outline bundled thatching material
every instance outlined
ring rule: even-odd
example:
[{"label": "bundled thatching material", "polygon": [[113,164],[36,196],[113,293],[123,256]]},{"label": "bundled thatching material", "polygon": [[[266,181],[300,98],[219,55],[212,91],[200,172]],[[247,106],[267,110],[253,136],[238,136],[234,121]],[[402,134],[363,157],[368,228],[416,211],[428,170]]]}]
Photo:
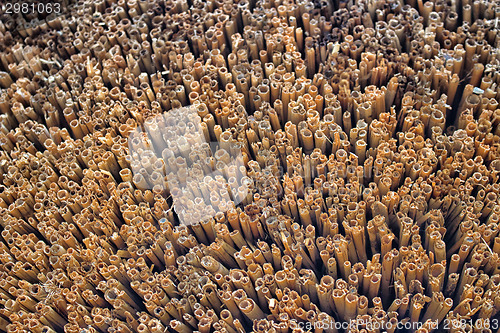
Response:
[{"label": "bundled thatching material", "polygon": [[499,1],[495,0],[406,0],[317,1],[295,0],[95,0],[82,0],[49,5],[7,3],[0,12],[0,332],[255,332],[404,332],[413,331],[494,332],[499,330],[500,290],[500,73]]}]

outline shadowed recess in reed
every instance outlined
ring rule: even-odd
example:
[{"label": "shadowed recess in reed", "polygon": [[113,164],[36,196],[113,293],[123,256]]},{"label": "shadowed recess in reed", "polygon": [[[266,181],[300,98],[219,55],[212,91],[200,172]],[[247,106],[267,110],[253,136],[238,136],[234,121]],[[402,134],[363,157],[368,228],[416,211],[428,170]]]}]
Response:
[{"label": "shadowed recess in reed", "polygon": [[78,0],[65,2],[60,13],[37,12],[9,13],[6,1],[0,12],[0,332],[68,333],[249,332],[499,332],[500,302],[500,74],[499,0],[233,0]]}]

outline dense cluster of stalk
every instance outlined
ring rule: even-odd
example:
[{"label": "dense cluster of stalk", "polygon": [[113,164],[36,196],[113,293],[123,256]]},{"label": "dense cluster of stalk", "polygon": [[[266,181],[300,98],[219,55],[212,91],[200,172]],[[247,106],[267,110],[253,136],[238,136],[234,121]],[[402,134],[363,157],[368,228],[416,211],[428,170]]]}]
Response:
[{"label": "dense cluster of stalk", "polygon": [[[500,326],[500,55],[499,0],[341,0],[69,0],[61,14],[0,14],[0,332],[140,332],[306,332],[428,332],[497,332]],[[171,147],[174,141],[188,147],[191,141],[173,140],[171,135],[182,121],[164,132],[158,124],[168,123],[168,113],[189,111],[199,120],[200,136],[189,154]],[[186,164],[197,170],[178,172]],[[213,176],[198,176],[201,169]],[[183,204],[181,212],[174,198]]]}]

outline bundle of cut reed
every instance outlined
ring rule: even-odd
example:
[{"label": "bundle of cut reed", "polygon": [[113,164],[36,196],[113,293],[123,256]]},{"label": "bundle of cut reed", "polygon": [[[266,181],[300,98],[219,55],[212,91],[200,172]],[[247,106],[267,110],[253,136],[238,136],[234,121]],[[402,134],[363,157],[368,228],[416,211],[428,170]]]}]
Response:
[{"label": "bundle of cut reed", "polygon": [[498,32],[499,0],[402,0],[320,1],[298,0],[100,0],[56,1],[54,14],[31,0],[23,4],[6,3],[0,12],[0,332],[309,332],[425,332],[449,330],[455,332],[498,332],[500,316],[500,38]]}]

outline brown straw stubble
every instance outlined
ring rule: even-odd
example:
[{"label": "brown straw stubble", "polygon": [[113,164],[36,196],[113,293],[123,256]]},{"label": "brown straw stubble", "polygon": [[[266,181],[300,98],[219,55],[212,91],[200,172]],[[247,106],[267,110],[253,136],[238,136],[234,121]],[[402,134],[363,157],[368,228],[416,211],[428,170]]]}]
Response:
[{"label": "brown straw stubble", "polygon": [[[343,1],[269,0],[209,1],[136,0],[62,1],[60,13],[0,13],[0,332],[308,332],[426,332],[447,330],[454,332],[499,332],[500,288],[500,146],[498,1]],[[190,132],[197,122],[181,121],[174,126],[190,134],[178,140],[172,133],[169,112],[190,109],[199,121],[198,133]]]}]

